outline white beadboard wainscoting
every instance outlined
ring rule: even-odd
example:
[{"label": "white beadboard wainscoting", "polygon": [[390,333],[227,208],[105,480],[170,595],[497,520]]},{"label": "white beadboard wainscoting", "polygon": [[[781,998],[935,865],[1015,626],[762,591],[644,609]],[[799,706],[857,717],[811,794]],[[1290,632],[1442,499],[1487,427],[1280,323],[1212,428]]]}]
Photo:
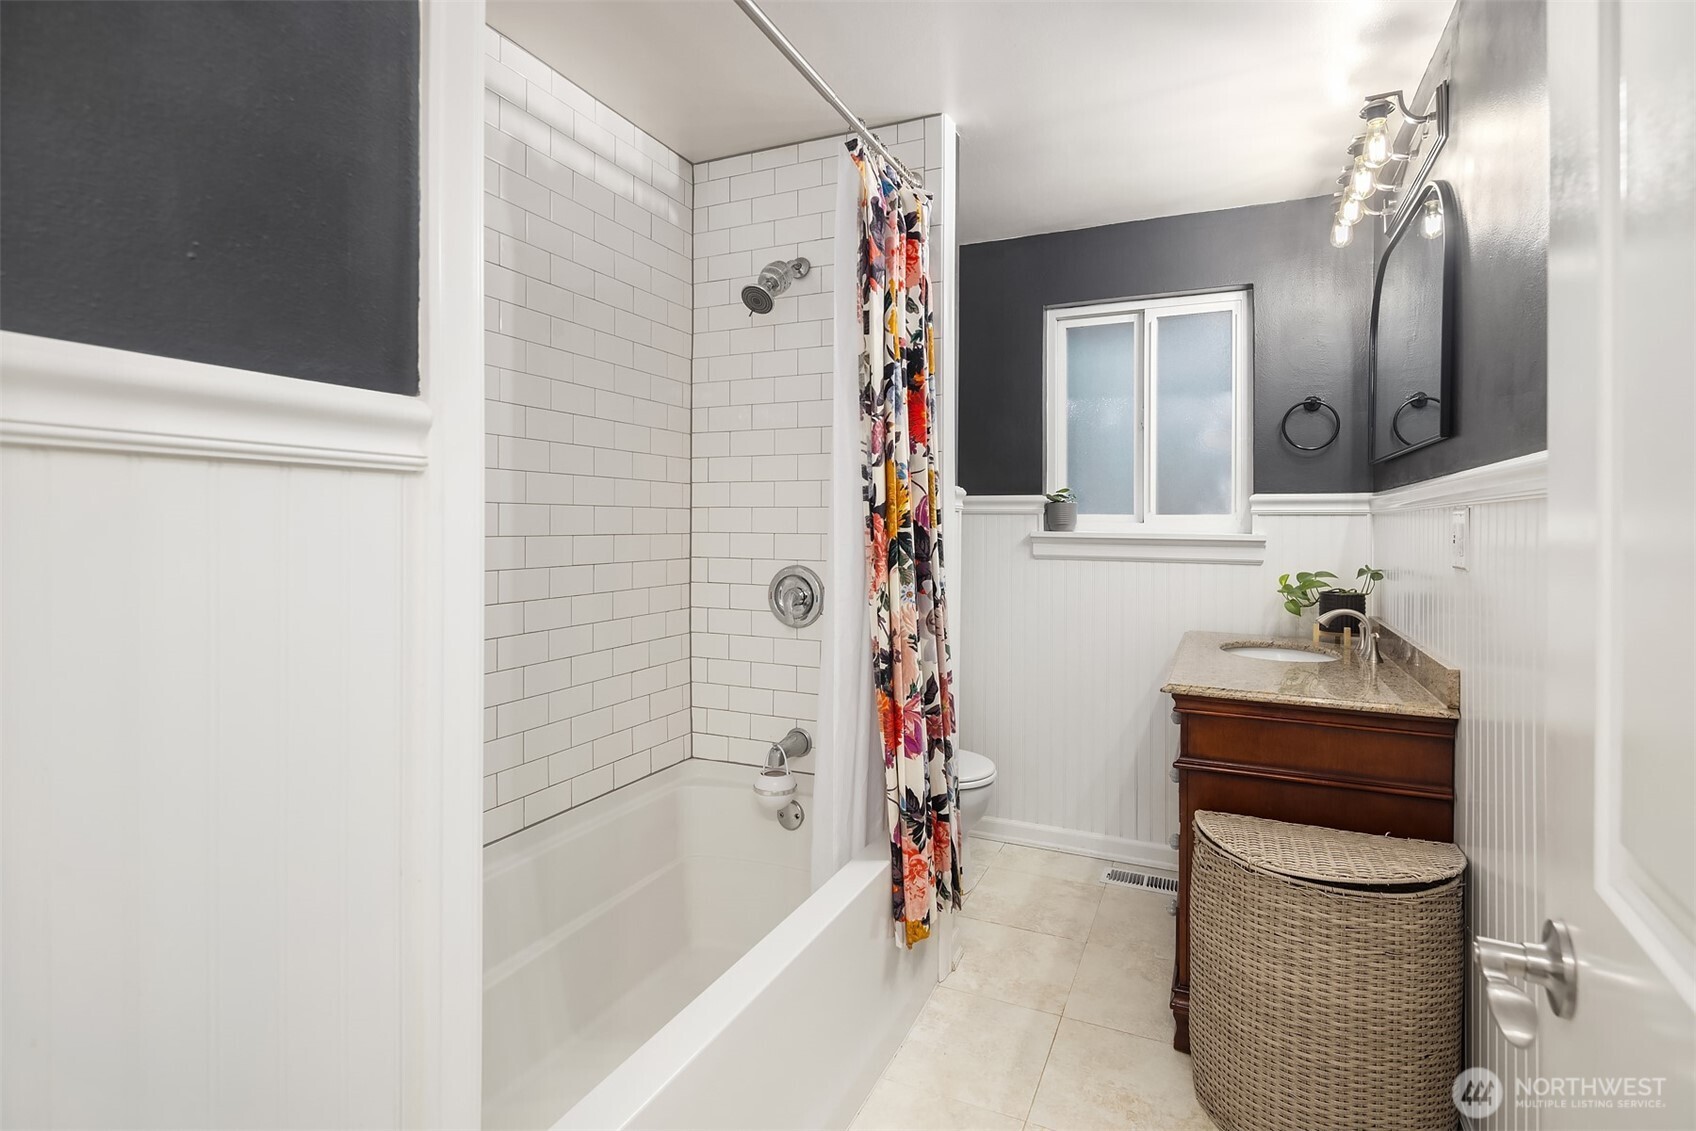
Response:
[{"label": "white beadboard wainscoting", "polygon": [[6,532],[3,557],[4,849],[6,1123],[21,1126],[259,1124],[393,1126],[403,1122],[404,1027],[422,1024],[408,1004],[407,936],[428,927],[407,905],[401,880],[441,782],[419,739],[429,730],[418,662],[435,651],[416,605],[428,591],[424,483],[431,410],[418,399],[6,334],[1,465]]},{"label": "white beadboard wainscoting", "polygon": [[[1544,665],[1548,621],[1545,542],[1547,508],[1544,453],[1380,494],[1372,503],[1373,561],[1388,571],[1374,613],[1409,639],[1462,672],[1462,706],[1456,753],[1456,841],[1468,857],[1468,926],[1473,935],[1517,941],[1537,938],[1544,918],[1540,861],[1545,790]],[[1517,1081],[1539,1075],[1537,1046],[1519,1050],[1506,1043],[1492,1022],[1477,970],[1469,966],[1465,1064],[1492,1068],[1512,1097]],[[1451,567],[1449,545],[1451,511],[1469,509],[1470,542],[1464,570]],[[1507,1103],[1479,1129],[1538,1127],[1538,1110]]]},{"label": "white beadboard wainscoting", "polygon": [[1171,868],[1177,859],[1167,839],[1178,831],[1177,790],[1169,775],[1178,737],[1169,698],[1158,691],[1179,638],[1189,630],[1298,633],[1307,626],[1284,612],[1274,592],[1279,573],[1328,568],[1346,577],[1369,558],[1367,497],[1351,496],[1256,496],[1253,531],[1265,538],[1264,561],[1220,563],[1035,558],[1030,542],[1042,523],[1040,497],[968,497],[960,545],[959,617],[966,649],[960,660],[961,745],[990,757],[999,770],[989,813],[980,831],[1006,839]]},{"label": "white beadboard wainscoting", "polygon": [[0,913],[6,932],[0,963],[0,1125],[11,1127],[473,1127],[480,1105],[481,884],[478,773],[482,418],[478,294],[478,52],[480,4],[423,6],[422,207],[418,398],[9,333],[0,334],[0,575]]}]

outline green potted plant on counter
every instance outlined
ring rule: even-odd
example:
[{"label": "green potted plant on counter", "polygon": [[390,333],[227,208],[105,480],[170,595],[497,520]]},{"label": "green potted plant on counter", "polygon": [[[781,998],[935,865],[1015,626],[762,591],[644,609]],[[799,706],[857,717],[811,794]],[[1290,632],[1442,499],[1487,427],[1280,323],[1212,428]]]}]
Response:
[{"label": "green potted plant on counter", "polygon": [[1354,588],[1335,585],[1338,576],[1328,571],[1301,572],[1281,575],[1276,592],[1282,597],[1285,610],[1298,617],[1307,609],[1317,604],[1319,617],[1338,609],[1348,608],[1365,615],[1367,597],[1384,577],[1384,572],[1365,564],[1357,572]]},{"label": "green potted plant on counter", "polygon": [[1383,572],[1364,564],[1357,572],[1354,588],[1331,587],[1320,591],[1318,598],[1318,615],[1322,617],[1337,609],[1350,609],[1364,616],[1366,612],[1366,598],[1384,577]]},{"label": "green potted plant on counter", "polygon": [[1329,588],[1329,583],[1338,576],[1328,571],[1307,572],[1303,571],[1294,575],[1284,574],[1280,576],[1277,591],[1283,599],[1284,608],[1292,615],[1300,617],[1304,611],[1319,602],[1321,593]]},{"label": "green potted plant on counter", "polygon": [[1046,495],[1046,504],[1044,510],[1045,529],[1049,531],[1074,531],[1077,523],[1077,498],[1069,487],[1063,487]]}]

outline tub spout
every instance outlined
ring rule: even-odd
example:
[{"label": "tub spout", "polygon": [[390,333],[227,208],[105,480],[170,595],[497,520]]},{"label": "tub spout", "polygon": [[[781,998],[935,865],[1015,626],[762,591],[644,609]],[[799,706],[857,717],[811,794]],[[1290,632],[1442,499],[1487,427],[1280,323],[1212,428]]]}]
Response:
[{"label": "tub spout", "polygon": [[786,768],[789,761],[806,755],[812,751],[813,745],[811,738],[805,731],[799,728],[792,728],[782,739],[772,745],[768,751],[766,764],[767,768]]}]

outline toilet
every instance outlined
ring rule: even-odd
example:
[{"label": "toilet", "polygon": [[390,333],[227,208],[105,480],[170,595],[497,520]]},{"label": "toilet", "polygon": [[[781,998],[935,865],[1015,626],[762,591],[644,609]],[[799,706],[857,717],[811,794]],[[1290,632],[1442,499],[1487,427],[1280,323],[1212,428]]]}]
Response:
[{"label": "toilet", "polygon": [[987,813],[990,798],[996,778],[996,765],[985,756],[968,750],[959,750],[955,759],[958,782],[962,854],[963,861],[965,856],[965,837]]}]

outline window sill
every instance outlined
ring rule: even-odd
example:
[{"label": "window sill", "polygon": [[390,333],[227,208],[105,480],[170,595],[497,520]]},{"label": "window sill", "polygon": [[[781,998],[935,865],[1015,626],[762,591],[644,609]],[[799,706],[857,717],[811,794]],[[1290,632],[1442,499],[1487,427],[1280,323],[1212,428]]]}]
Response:
[{"label": "window sill", "polygon": [[1266,540],[1263,534],[1154,532],[1036,531],[1030,534],[1031,557],[1042,559],[1085,559],[1185,563],[1258,565],[1264,563]]}]

